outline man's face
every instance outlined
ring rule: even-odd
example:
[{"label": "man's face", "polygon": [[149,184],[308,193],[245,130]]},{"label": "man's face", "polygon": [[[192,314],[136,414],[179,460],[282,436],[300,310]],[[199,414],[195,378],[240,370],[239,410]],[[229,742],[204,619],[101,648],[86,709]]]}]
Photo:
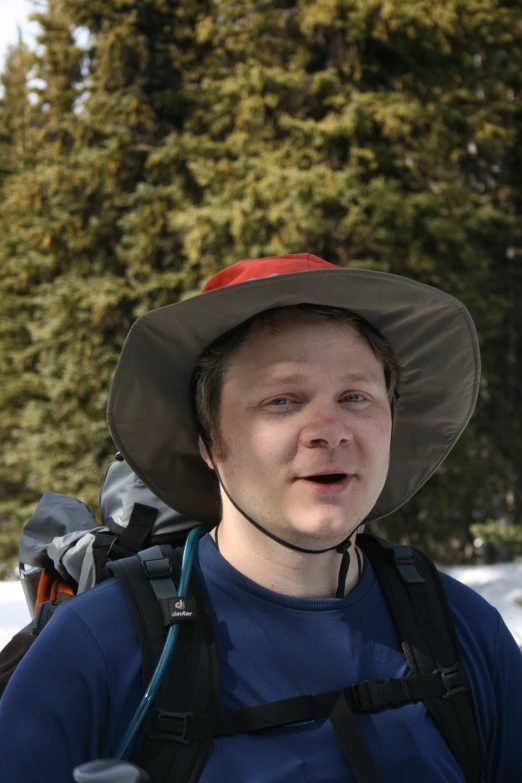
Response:
[{"label": "man's face", "polygon": [[[385,483],[389,464],[391,432],[391,415],[383,367],[365,340],[348,324],[314,319],[302,314],[281,322],[277,329],[266,326],[253,330],[229,361],[222,388],[220,415],[220,428],[225,457],[216,463],[224,484],[232,498],[250,516],[270,531],[293,544],[319,549],[337,544],[353,531],[372,509]],[[223,498],[225,515],[228,500]]]}]

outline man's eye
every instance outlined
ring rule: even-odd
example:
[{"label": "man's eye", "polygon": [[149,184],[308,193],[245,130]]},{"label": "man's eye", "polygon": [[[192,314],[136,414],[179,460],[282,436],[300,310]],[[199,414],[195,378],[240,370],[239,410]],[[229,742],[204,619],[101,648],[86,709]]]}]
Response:
[{"label": "man's eye", "polygon": [[272,406],[279,406],[283,405],[288,402],[289,402],[289,398],[279,397],[281,398],[275,398],[268,403]]},{"label": "man's eye", "polygon": [[366,399],[363,394],[357,393],[353,393],[345,395],[344,399],[348,401],[349,402],[357,403],[358,402],[362,402]]}]

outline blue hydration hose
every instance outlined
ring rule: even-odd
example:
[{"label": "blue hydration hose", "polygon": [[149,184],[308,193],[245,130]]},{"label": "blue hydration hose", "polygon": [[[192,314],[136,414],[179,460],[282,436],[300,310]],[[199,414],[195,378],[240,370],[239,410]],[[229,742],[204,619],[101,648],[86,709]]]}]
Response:
[{"label": "blue hydration hose", "polygon": [[[126,731],[116,751],[115,758],[124,759],[129,754],[138,732],[159,688],[178,640],[180,629],[179,624],[172,624],[169,628],[163,650],[155,670],[133,718]],[[187,538],[183,554],[180,581],[177,594],[182,597],[186,595],[196,554],[199,539],[212,528],[204,524],[191,530]]]}]

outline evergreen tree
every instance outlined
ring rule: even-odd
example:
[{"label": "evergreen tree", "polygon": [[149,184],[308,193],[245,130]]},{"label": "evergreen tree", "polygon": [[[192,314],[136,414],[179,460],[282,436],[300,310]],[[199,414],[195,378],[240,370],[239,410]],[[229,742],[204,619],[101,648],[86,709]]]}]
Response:
[{"label": "evergreen tree", "polygon": [[[24,471],[19,469],[14,453],[18,439],[18,424],[24,409],[38,393],[38,385],[26,375],[27,358],[32,349],[27,327],[26,314],[27,279],[24,271],[19,268],[11,252],[18,240],[8,222],[0,219],[0,441],[3,446],[0,456],[0,551],[4,559],[15,555],[21,519],[30,509],[34,497],[27,484]],[[34,162],[35,147],[33,134],[32,109],[29,99],[28,77],[35,57],[20,39],[18,44],[8,50],[1,81],[3,95],[0,101],[0,202],[4,204],[10,193],[13,199],[19,198],[20,194],[11,190],[13,181],[24,173]]]},{"label": "evergreen tree", "polygon": [[[124,338],[135,317],[162,300],[175,301],[180,264],[173,247],[155,257],[150,265],[125,243],[124,221],[147,182],[147,159],[164,135],[183,123],[186,108],[182,85],[182,67],[197,59],[197,48],[191,47],[192,16],[197,13],[197,4],[175,10],[167,3],[104,3],[102,18],[97,7],[60,0],[51,0],[46,11],[36,16],[42,28],[39,40],[37,103],[35,107],[35,131],[39,152],[34,166],[9,178],[8,196],[0,208],[0,222],[17,240],[2,249],[20,278],[25,269],[22,303],[29,338],[23,370],[34,390],[30,399],[20,399],[16,428],[9,434],[9,475],[19,474],[35,500],[45,488],[78,496],[95,508],[104,465],[112,449],[104,416],[110,380]],[[81,25],[90,31],[92,45],[87,53],[80,52],[70,31]],[[16,521],[19,526],[28,507],[19,505]],[[6,346],[8,356],[16,346]]]},{"label": "evergreen tree", "polygon": [[[407,275],[455,294],[469,306],[479,327],[485,371],[477,416],[441,470],[408,505],[380,526],[389,536],[422,544],[440,557],[460,556],[469,542],[468,523],[490,516],[522,517],[522,432],[518,421],[522,398],[522,379],[518,353],[522,332],[520,314],[520,140],[522,29],[520,9],[506,0],[453,0],[443,5],[433,0],[258,0],[139,0],[52,0],[38,17],[41,27],[34,106],[27,99],[27,71],[14,59],[4,72],[5,96],[0,111],[0,291],[2,332],[0,382],[6,448],[0,462],[0,546],[13,539],[13,530],[27,514],[27,503],[47,488],[75,495],[95,507],[100,479],[112,451],[104,414],[112,371],[129,326],[144,311],[193,295],[213,272],[242,258],[308,250],[343,266],[366,267]],[[72,33],[81,28],[89,33],[89,50],[80,50]]]}]

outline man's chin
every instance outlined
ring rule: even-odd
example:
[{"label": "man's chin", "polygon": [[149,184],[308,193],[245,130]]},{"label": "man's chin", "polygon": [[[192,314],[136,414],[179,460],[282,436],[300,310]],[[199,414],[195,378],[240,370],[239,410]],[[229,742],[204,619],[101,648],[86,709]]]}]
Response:
[{"label": "man's chin", "polygon": [[292,525],[292,540],[298,539],[302,542],[296,544],[304,548],[317,549],[323,549],[329,547],[334,547],[346,539],[358,526],[361,523],[355,519],[347,521],[346,516],[341,520],[327,519],[321,518],[306,520],[300,520],[299,524]]}]

